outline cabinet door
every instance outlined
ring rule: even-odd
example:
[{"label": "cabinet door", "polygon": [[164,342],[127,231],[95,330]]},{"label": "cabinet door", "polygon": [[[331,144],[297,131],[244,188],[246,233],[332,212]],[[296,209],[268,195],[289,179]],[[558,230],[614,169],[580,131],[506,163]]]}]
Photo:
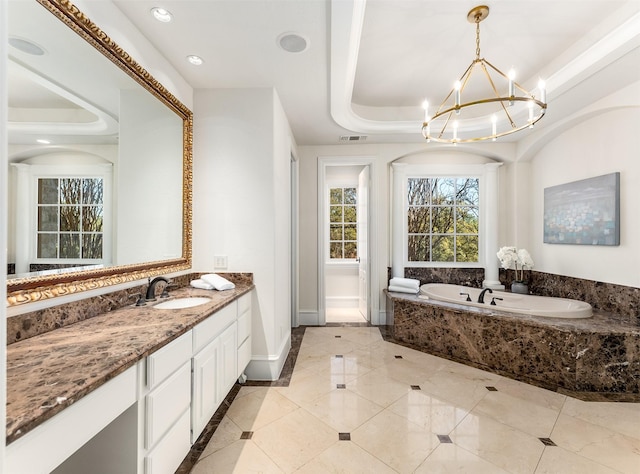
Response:
[{"label": "cabinet door", "polygon": [[218,370],[218,398],[221,402],[233,386],[237,378],[237,325],[235,322],[231,326],[224,331],[219,337],[220,347],[220,356]]},{"label": "cabinet door", "polygon": [[218,370],[220,355],[220,339],[216,338],[211,342],[193,358],[193,382],[192,405],[192,443],[195,442],[206,425],[215,412],[221,401],[219,397],[218,380],[217,374]]},{"label": "cabinet door", "polygon": [[154,449],[145,457],[145,474],[173,474],[180,465],[186,453],[188,453],[190,448],[189,437],[189,415],[187,410],[178,420],[168,433],[162,439]]},{"label": "cabinet door", "polygon": [[182,414],[189,409],[191,390],[191,364],[187,361],[179,370],[146,396],[146,434],[145,447],[148,449],[152,448],[163,436]]}]

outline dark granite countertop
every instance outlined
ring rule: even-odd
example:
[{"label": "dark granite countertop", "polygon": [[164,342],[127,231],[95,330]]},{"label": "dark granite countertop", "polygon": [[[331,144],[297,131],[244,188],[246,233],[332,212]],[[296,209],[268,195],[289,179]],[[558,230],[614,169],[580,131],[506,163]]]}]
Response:
[{"label": "dark granite countertop", "polygon": [[141,307],[129,306],[88,319],[7,346],[7,375],[6,440],[7,444],[17,439],[132,366],[138,361],[156,351],[189,330],[212,314],[254,288],[252,283],[236,283],[236,289],[223,291],[200,290],[189,287],[173,290],[171,298],[194,296],[207,296],[212,298],[211,302],[196,307],[169,310],[153,309],[153,303]]},{"label": "dark granite countertop", "polygon": [[616,314],[593,310],[593,316],[589,318],[557,318],[523,314],[518,314],[492,309],[440,301],[417,295],[385,291],[392,300],[409,301],[420,304],[442,306],[451,309],[486,315],[490,315],[519,322],[525,321],[542,326],[552,326],[564,330],[600,333],[609,333],[640,334],[640,326],[628,317]]}]

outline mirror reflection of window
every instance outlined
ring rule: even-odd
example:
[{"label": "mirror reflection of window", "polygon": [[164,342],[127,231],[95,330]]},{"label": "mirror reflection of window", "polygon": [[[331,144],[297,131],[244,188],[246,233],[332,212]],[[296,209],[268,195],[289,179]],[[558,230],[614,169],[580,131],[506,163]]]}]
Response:
[{"label": "mirror reflection of window", "polygon": [[40,178],[37,185],[38,193],[37,214],[38,218],[37,229],[37,257],[53,259],[101,259],[103,254],[104,184],[102,178]]}]

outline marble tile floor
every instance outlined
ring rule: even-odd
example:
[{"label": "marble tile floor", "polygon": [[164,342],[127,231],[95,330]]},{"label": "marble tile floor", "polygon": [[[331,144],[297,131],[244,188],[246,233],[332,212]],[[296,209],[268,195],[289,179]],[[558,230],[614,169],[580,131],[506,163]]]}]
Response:
[{"label": "marble tile floor", "polygon": [[345,322],[354,323],[367,323],[366,319],[363,316],[360,312],[358,308],[326,308],[325,313],[326,323],[341,323]]},{"label": "marble tile floor", "polygon": [[600,473],[640,473],[640,403],[585,402],[384,341],[377,327],[358,326],[334,327],[309,327],[293,334],[303,335],[298,352],[294,350],[284,382],[240,387],[192,469],[193,474],[224,473],[535,473],[585,474]]}]

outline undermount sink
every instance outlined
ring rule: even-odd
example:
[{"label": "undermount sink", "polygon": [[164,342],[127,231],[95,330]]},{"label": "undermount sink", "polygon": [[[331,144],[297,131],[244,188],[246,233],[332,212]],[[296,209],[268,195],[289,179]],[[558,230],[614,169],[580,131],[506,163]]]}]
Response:
[{"label": "undermount sink", "polygon": [[185,297],[181,298],[178,298],[159,303],[153,306],[153,308],[158,309],[180,309],[192,307],[201,305],[210,302],[212,298],[206,297]]}]

